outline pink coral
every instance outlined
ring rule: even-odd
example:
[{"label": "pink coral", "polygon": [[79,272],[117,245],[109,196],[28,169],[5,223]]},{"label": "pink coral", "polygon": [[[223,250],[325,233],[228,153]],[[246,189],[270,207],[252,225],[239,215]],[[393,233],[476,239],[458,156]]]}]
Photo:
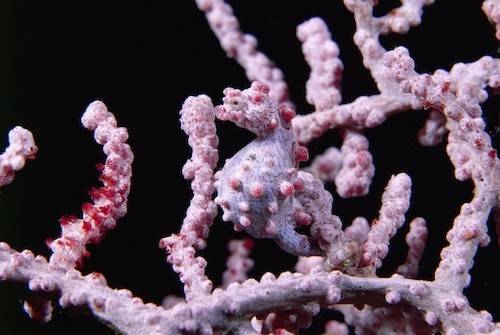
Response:
[{"label": "pink coral", "polygon": [[234,58],[245,70],[247,77],[251,80],[258,80],[268,84],[271,88],[271,97],[281,103],[288,102],[288,90],[287,85],[283,79],[283,74],[266,55],[257,49],[257,41],[255,37],[249,34],[245,34],[240,30],[238,19],[234,16],[232,7],[223,0],[196,0],[199,9],[205,12],[208,23],[219,40],[221,46],[225,51],[228,57]]},{"label": "pink coral", "polygon": [[495,25],[496,31],[496,36],[500,41],[500,2],[497,0],[487,0],[482,3],[482,8],[485,13],[490,21]]},{"label": "pink coral", "polygon": [[192,180],[192,189],[194,194],[180,233],[165,238],[160,241],[160,247],[166,249],[168,254],[167,260],[173,264],[174,270],[180,274],[181,281],[185,283],[185,292],[188,300],[200,295],[206,295],[212,288],[212,283],[204,274],[206,263],[202,256],[195,257],[195,249],[203,249],[206,245],[206,239],[216,211],[215,205],[211,198],[214,188],[214,169],[218,160],[218,154],[217,150],[218,140],[215,130],[215,111],[211,101],[207,96],[200,96],[187,99],[180,113],[181,117],[181,127],[188,136],[193,153],[191,159],[187,161],[183,168],[184,178]]},{"label": "pink coral", "polygon": [[9,146],[1,156],[0,154],[0,186],[7,185],[13,181],[15,172],[22,169],[24,167],[26,159],[34,159],[37,151],[37,148],[34,141],[33,136],[28,130],[18,126],[13,129],[9,132]]},{"label": "pink coral", "polygon": [[341,97],[339,89],[342,76],[343,65],[339,58],[339,49],[336,43],[331,40],[331,36],[325,23],[321,19],[316,17],[298,26],[297,31],[297,36],[302,43],[302,49],[306,60],[311,68],[311,74],[309,79],[306,84],[306,99],[311,104],[319,111],[329,109],[340,103]]},{"label": "pink coral", "polygon": [[53,251],[50,261],[51,265],[72,268],[81,265],[84,257],[89,255],[85,245],[92,243],[99,243],[103,237],[105,232],[114,228],[117,219],[125,215],[127,210],[127,198],[129,193],[132,173],[131,164],[133,160],[133,155],[129,145],[124,142],[128,139],[128,132],[124,127],[118,128],[114,115],[110,113],[102,102],[96,101],[88,106],[82,117],[83,126],[93,131],[96,142],[103,145],[103,150],[107,157],[105,163],[97,168],[102,172],[100,179],[104,185],[98,189],[92,188],[89,192],[93,202],[82,205],[82,219],[75,216],[63,216],[59,221],[61,225],[61,237],[49,242],[48,245]]},{"label": "pink coral", "polygon": [[226,263],[227,269],[223,274],[223,284],[226,288],[230,284],[235,282],[242,283],[248,278],[247,274],[252,268],[254,264],[253,260],[249,256],[254,246],[254,242],[251,239],[247,238],[243,240],[233,240],[229,242],[229,250],[231,254]]},{"label": "pink coral", "polygon": [[[146,122],[148,135],[161,139],[165,146],[146,145],[151,151],[151,164],[138,164],[137,170],[152,177],[151,188],[157,188],[162,200],[147,208],[155,217],[130,211],[134,225],[122,225],[116,230],[137,228],[124,249],[124,234],[120,239],[120,250],[104,249],[125,262],[128,273],[153,280],[125,255],[139,253],[135,243],[139,236],[150,234],[154,227],[169,235],[159,241],[184,290],[184,297],[168,296],[161,305],[143,302],[140,290],[113,289],[124,280],[111,271],[105,276],[87,269],[101,266],[83,263],[89,244],[97,244],[126,212],[131,184],[132,151],[126,142],[128,133],[100,101],[90,104],[81,121],[104,147],[107,162],[100,167],[102,188],[91,190],[92,203],[84,204],[82,218],[63,216],[61,237],[48,243],[53,252],[50,260],[29,250],[19,251],[0,241],[0,280],[24,284],[28,291],[22,306],[30,318],[48,323],[57,307],[84,310],[122,334],[295,334],[312,325],[321,310],[342,312],[344,321],[327,321],[324,334],[347,334],[351,329],[358,334],[500,334],[499,324],[494,322],[496,315],[476,308],[482,303],[467,298],[474,263],[478,248],[488,245],[493,236],[488,218],[493,210],[498,235],[499,228],[500,163],[484,113],[488,96],[498,94],[500,83],[500,61],[490,56],[423,74],[414,47],[388,47],[379,38],[393,33],[402,34],[421,23],[424,6],[434,2],[426,0],[401,0],[401,5],[380,16],[377,0],[344,0],[345,7],[353,13],[355,24],[354,42],[379,92],[369,96],[352,97],[352,86],[341,93],[341,78],[350,76],[351,56],[342,56],[324,20],[312,17],[296,29],[310,72],[305,91],[306,100],[315,108],[313,113],[300,115],[303,106],[292,107],[283,74],[257,46],[256,38],[241,32],[236,13],[250,3],[233,3],[235,10],[222,0],[199,0],[195,3],[203,13],[225,53],[242,66],[251,84],[232,84],[247,89],[225,88],[221,105],[215,107],[207,95],[187,97],[180,111],[180,123],[192,153],[190,157],[168,137],[172,133],[167,122],[155,122],[150,113],[142,113],[129,126],[132,134]],[[411,157],[418,142],[447,154],[456,179],[474,186],[472,198],[462,205],[453,223],[436,222],[414,198],[435,198],[433,191],[440,191],[440,181],[423,192],[424,186],[439,169],[429,162],[400,164],[391,143],[378,141],[379,134],[392,130],[392,119],[387,125],[372,131],[395,114],[410,111],[424,124],[419,133],[414,127],[413,140],[405,149]],[[15,127],[9,135],[10,144],[0,159],[0,186],[8,184],[37,150],[30,132]],[[190,182],[192,196],[179,232],[172,233],[177,213],[165,204],[176,204],[184,194],[164,166],[173,166],[176,155],[188,157],[181,174]],[[250,235],[254,238],[230,239],[225,271],[219,281],[213,276],[222,264],[221,242],[226,235]],[[440,237],[447,239],[438,266],[432,274],[426,254],[438,251],[435,245]],[[195,48],[198,61],[205,65],[205,53],[180,30],[178,35],[190,45],[182,49],[184,58]],[[281,252],[299,256],[294,272],[287,272],[277,259]],[[483,1],[483,10],[493,24],[498,26],[498,1]],[[273,270],[251,279],[250,269],[261,262],[262,255],[270,261]],[[406,256],[398,251],[398,235],[413,214],[424,215],[410,221],[406,238]],[[341,134],[337,149],[325,135],[325,142],[312,142],[333,128]],[[223,221],[230,221],[237,233],[222,225],[208,236],[220,208]],[[369,222],[374,202],[370,194],[382,197],[378,217]],[[158,197],[141,190],[141,180],[135,197],[149,203]],[[177,67],[183,79],[196,71],[196,65]],[[263,23],[272,3],[257,7]],[[300,165],[325,147],[325,153],[313,159],[310,168]],[[182,79],[173,77],[170,94],[181,85]],[[427,168],[425,179],[414,172],[416,168]],[[339,216],[354,218],[350,224],[342,223]],[[245,143],[245,130],[256,136]],[[244,129],[235,129],[221,121],[228,121]],[[39,147],[47,147],[41,131]],[[56,167],[71,165],[65,158]],[[449,199],[440,199],[440,212]],[[221,78],[228,74],[213,66]],[[213,80],[215,93],[223,88]],[[226,138],[233,131],[242,138]],[[101,57],[101,48],[89,48]],[[426,265],[424,273],[419,271],[420,262]],[[346,213],[345,203],[355,204]],[[220,127],[221,147],[216,127]],[[137,148],[145,147],[138,139]]]}]

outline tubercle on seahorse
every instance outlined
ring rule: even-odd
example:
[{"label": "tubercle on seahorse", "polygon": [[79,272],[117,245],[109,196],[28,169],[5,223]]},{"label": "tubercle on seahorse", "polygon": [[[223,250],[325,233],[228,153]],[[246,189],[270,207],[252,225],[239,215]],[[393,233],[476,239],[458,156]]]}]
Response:
[{"label": "tubercle on seahorse", "polygon": [[[304,183],[311,184],[311,180],[317,178],[310,174],[297,169],[299,162],[309,159],[307,149],[299,145],[291,127],[291,121],[295,115],[292,108],[284,104],[279,105],[269,97],[269,86],[260,82],[253,82],[250,88],[242,91],[231,88],[224,89],[223,105],[216,107],[216,116],[222,120],[228,120],[255,133],[258,137],[226,161],[224,167],[215,174],[215,185],[218,195],[214,201],[224,210],[223,220],[233,222],[235,231],[244,231],[257,238],[271,238],[284,250],[294,255],[315,255],[322,254],[321,249],[330,249],[323,241],[326,234],[335,241],[340,238],[341,230],[340,220],[331,214],[331,196],[323,187],[322,182],[314,183],[315,188],[320,185],[319,189],[313,190]],[[295,232],[296,227],[311,225],[311,237]],[[323,229],[327,225],[334,229]]]}]

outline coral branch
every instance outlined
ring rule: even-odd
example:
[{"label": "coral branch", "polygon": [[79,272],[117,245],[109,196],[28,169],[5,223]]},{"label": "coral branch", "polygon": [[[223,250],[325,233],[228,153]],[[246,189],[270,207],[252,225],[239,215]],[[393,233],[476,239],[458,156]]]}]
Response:
[{"label": "coral branch", "polygon": [[325,23],[319,18],[313,18],[297,26],[297,36],[302,43],[302,50],[306,60],[311,68],[311,73],[306,85],[306,98],[309,103],[315,107],[317,111],[328,110],[341,102],[340,84],[342,77],[343,65],[338,57],[339,51],[337,44],[331,40],[330,33]]},{"label": "coral branch", "polygon": [[322,272],[306,274],[283,273],[277,278],[270,274],[265,274],[259,282],[251,279],[241,284],[233,283],[225,290],[204,297],[200,296],[189,303],[180,303],[167,311],[152,304],[145,304],[126,290],[113,290],[106,286],[102,276],[92,274],[85,276],[74,270],[55,269],[49,266],[44,258],[39,256],[35,257],[29,252],[18,253],[3,243],[0,247],[0,279],[12,281],[30,283],[30,289],[55,292],[60,296],[59,303],[64,307],[85,305],[99,318],[113,325],[118,330],[127,334],[179,334],[185,332],[211,333],[213,328],[225,328],[233,320],[248,316],[299,308],[305,304],[317,301],[327,305],[338,303],[359,303],[384,304],[385,294],[388,290],[398,292],[400,300],[426,313],[426,319],[434,328],[440,320],[439,328],[444,330],[459,329],[465,333],[477,333],[500,334],[500,328],[491,322],[491,315],[485,311],[477,312],[471,309],[466,303],[450,309],[449,302],[465,302],[461,296],[450,295],[449,291],[430,282],[405,279],[397,275],[390,278],[362,278],[346,275],[336,271],[329,273]]},{"label": "coral branch", "polygon": [[382,197],[382,206],[380,210],[378,219],[374,220],[370,231],[367,236],[367,239],[363,247],[364,252],[361,260],[362,265],[371,267],[375,270],[382,265],[382,260],[387,256],[389,241],[395,234],[399,228],[403,225],[405,217],[404,216],[409,207],[411,191],[411,181],[408,175],[403,173],[392,177],[388,184]]},{"label": "coral branch", "polygon": [[382,17],[374,18],[375,24],[379,30],[383,35],[393,32],[400,34],[407,33],[411,26],[416,26],[420,24],[423,11],[422,9],[424,5],[429,5],[435,2],[432,0],[401,0],[402,5],[398,8],[394,9],[386,15]]},{"label": "coral branch", "polygon": [[24,167],[26,159],[34,159],[38,149],[37,148],[34,141],[33,136],[29,131],[21,127],[17,126],[10,131],[8,136],[9,138],[9,145],[3,154],[0,155],[0,186],[6,185],[12,182],[15,176],[15,172],[20,170]]},{"label": "coral branch", "polygon": [[363,217],[358,217],[353,220],[350,226],[345,229],[345,238],[350,241],[354,241],[360,246],[364,244],[368,235],[370,231],[370,227],[368,221]]},{"label": "coral branch", "polygon": [[380,94],[367,97],[360,97],[350,103],[336,106],[331,109],[313,113],[306,115],[299,115],[294,118],[292,122],[295,133],[299,142],[305,144],[323,135],[327,130],[339,127],[348,127],[360,130],[366,128],[372,128],[381,124],[390,116],[413,107],[412,101],[403,95]]},{"label": "coral branch", "polygon": [[130,189],[132,171],[131,166],[133,155],[129,145],[124,142],[129,138],[126,128],[118,127],[115,118],[101,101],[95,101],[88,106],[82,117],[82,126],[94,131],[94,136],[97,143],[103,145],[103,150],[107,157],[104,165],[98,168],[102,171],[100,179],[104,185],[98,189],[92,188],[89,192],[94,204],[86,203],[82,206],[83,213],[82,218],[71,216],[63,217],[59,220],[62,232],[60,237],[48,243],[53,252],[49,264],[69,269],[81,265],[84,257],[89,255],[85,245],[90,243],[95,244],[99,243],[107,231],[113,229],[116,225],[116,220],[125,215],[127,210],[127,199]]},{"label": "coral branch", "polygon": [[496,37],[499,41],[500,39],[500,1],[496,0],[485,0],[482,5],[482,8],[484,12],[490,21],[492,23],[495,25],[496,33]]},{"label": "coral branch", "polygon": [[323,271],[323,269],[324,257],[320,256],[312,256],[306,257],[300,256],[302,257],[299,257],[297,262],[295,266],[295,270],[300,273],[306,274],[312,271],[317,273],[316,269]]},{"label": "coral branch", "polygon": [[356,31],[353,38],[356,45],[362,54],[363,60],[363,64],[370,72],[377,85],[380,92],[387,93],[396,91],[396,85],[385,76],[382,70],[382,64],[381,60],[383,55],[386,51],[379,42],[380,28],[377,24],[377,20],[372,16],[374,1],[350,0],[344,0],[345,5],[354,15],[356,26]]},{"label": "coral branch", "polygon": [[325,333],[324,331],[323,335],[348,335],[349,331],[346,325],[337,321],[333,320],[326,322],[325,329]]},{"label": "coral branch", "polygon": [[168,255],[167,260],[173,265],[173,269],[180,274],[180,278],[184,285],[187,301],[199,296],[208,294],[212,288],[212,283],[205,275],[206,260],[201,256],[195,257],[195,249],[205,249],[209,229],[217,212],[216,206],[212,200],[212,195],[215,190],[214,186],[213,171],[218,161],[218,153],[217,149],[218,141],[214,122],[215,118],[215,110],[209,97],[202,95],[195,97],[189,97],[184,103],[180,112],[181,118],[181,127],[189,137],[188,142],[192,149],[192,156],[183,167],[184,178],[192,180],[193,196],[181,229],[179,234],[166,237],[160,241],[160,247],[166,249]]},{"label": "coral branch", "polygon": [[35,296],[29,298],[24,302],[23,307],[24,311],[27,313],[30,318],[38,322],[42,323],[46,323],[50,321],[52,317],[53,307],[52,302],[43,298],[44,297]]},{"label": "coral branch", "polygon": [[500,207],[497,207],[495,211],[494,217],[495,225],[495,230],[497,237],[497,244],[500,248]]},{"label": "coral branch", "polygon": [[[281,71],[257,47],[256,38],[242,33],[231,6],[222,0],[195,0],[225,52],[242,66],[252,83],[248,89],[225,88],[221,106],[214,107],[210,98],[204,95],[187,98],[180,111],[181,127],[193,152],[182,169],[185,179],[191,180],[193,195],[179,233],[163,238],[160,244],[184,286],[185,299],[171,296],[165,297],[162,307],[145,303],[127,290],[113,290],[100,273],[81,274],[77,269],[88,254],[87,244],[98,243],[126,212],[131,180],[133,154],[127,142],[127,129],[117,127],[116,119],[101,101],[91,103],[82,117],[82,124],[91,131],[107,157],[100,169],[103,187],[89,191],[93,202],[82,205],[82,218],[71,216],[61,218],[62,237],[47,243],[53,252],[50,261],[27,250],[19,252],[0,241],[0,280],[26,284],[29,294],[23,306],[29,317],[42,322],[49,321],[56,302],[63,308],[74,307],[86,310],[118,332],[134,335],[227,334],[295,334],[308,327],[321,309],[334,309],[344,314],[345,325],[332,320],[327,324],[324,335],[346,335],[350,324],[357,334],[481,334],[500,335],[500,323],[494,324],[492,314],[472,309],[463,292],[471,280],[470,273],[478,247],[489,244],[487,220],[493,209],[498,241],[500,246],[500,161],[487,133],[480,105],[488,98],[487,86],[495,93],[500,89],[500,59],[484,57],[470,64],[457,63],[449,71],[437,70],[432,74],[418,74],[407,49],[399,47],[387,52],[378,40],[380,36],[395,33],[402,34],[420,23],[424,5],[432,4],[433,0],[401,0],[401,5],[380,18],[373,15],[376,0],[343,0],[354,16],[356,28],[354,41],[380,93],[340,105],[343,64],[326,24],[317,17],[298,25],[297,34],[311,72],[306,85],[306,101],[316,108],[312,114],[295,117]],[[410,203],[412,180],[404,173],[392,176],[384,190],[379,216],[370,225],[364,217],[357,217],[343,231],[341,219],[333,213],[333,198],[322,181],[334,181],[340,197],[365,196],[368,192],[375,171],[368,140],[360,131],[379,125],[392,115],[410,109],[431,111],[418,136],[421,145],[437,145],[448,134],[446,151],[459,181],[472,180],[475,194],[461,209],[446,237],[449,244],[441,250],[441,260],[432,281],[416,280],[428,233],[425,220],[415,217],[406,236],[408,251],[406,260],[390,278],[379,278],[376,273],[389,251],[389,242],[404,222]],[[230,253],[220,287],[212,291],[212,283],[205,273],[207,261],[196,253],[206,247],[208,234],[217,213],[217,205],[223,209],[222,220],[232,222],[234,229],[259,238],[271,239],[285,252],[299,257],[295,273],[265,274],[258,280],[247,277],[253,263],[249,256],[254,242],[248,238],[229,242]],[[37,150],[31,132],[17,126],[9,134],[10,145],[0,157],[0,186],[10,183],[28,159],[33,159]],[[219,155],[215,119],[233,123],[255,134],[256,138],[218,167]],[[343,142],[341,150],[332,147],[313,161],[311,167],[299,171],[300,163],[309,160],[309,152],[303,145],[334,128],[342,128]],[[483,10],[500,34],[500,5],[498,0],[485,0]]]},{"label": "coral branch", "polygon": [[441,112],[432,109],[423,127],[419,130],[418,135],[418,139],[420,144],[424,146],[433,146],[438,144],[442,142],[443,137],[447,132],[445,127],[446,119]]},{"label": "coral branch", "polygon": [[[338,46],[332,40],[326,24],[319,18],[312,18],[297,27],[297,36],[302,43],[302,49],[306,60],[311,68],[311,75],[306,84],[306,100],[314,106],[317,112],[328,111],[341,102],[340,84],[342,77],[343,64],[338,57],[339,53]],[[360,134],[352,131],[347,131],[342,148],[342,159],[337,156],[338,149],[330,148],[328,152],[317,161],[313,162],[313,171],[322,172],[329,179],[335,179],[338,194],[344,198],[367,195],[374,172],[371,155],[368,151],[368,140]],[[323,171],[318,170],[320,162],[325,163],[320,166]]]},{"label": "coral branch", "polygon": [[[377,18],[373,17],[373,11],[374,1],[352,0],[344,0],[344,3],[349,10],[353,12],[356,24],[356,31],[353,38],[355,43],[362,54],[364,66],[369,69],[372,76],[375,81],[380,92],[388,94],[397,95],[398,91],[397,85],[391,78],[386,76],[384,69],[382,58],[386,50],[380,45],[379,38],[379,34],[385,34],[391,30],[401,33],[407,31],[411,25],[416,25],[420,23],[421,9],[423,5],[432,3],[434,1],[418,0],[412,0],[402,1],[403,5],[382,18]],[[407,96],[406,99],[412,98]]]},{"label": "coral branch", "polygon": [[417,277],[418,273],[418,265],[423,254],[427,238],[428,233],[425,220],[419,217],[414,219],[410,223],[410,230],[406,237],[406,242],[408,246],[408,254],[405,263],[398,267],[397,272],[406,278],[413,278]]},{"label": "coral branch", "polygon": [[325,182],[330,182],[334,181],[342,167],[343,161],[343,157],[341,151],[335,147],[330,147],[322,154],[316,156],[312,162],[310,168],[304,169],[312,173],[321,180]]},{"label": "coral branch", "polygon": [[[96,317],[105,322],[124,334],[165,334],[165,330],[173,327],[173,320],[166,321],[162,315],[163,309],[152,304],[144,304],[140,298],[133,298],[131,292],[127,290],[113,290],[106,285],[106,281],[101,274],[94,273],[84,276],[78,271],[73,269],[67,270],[63,268],[50,266],[45,258],[41,256],[35,256],[27,250],[20,253],[12,249],[5,243],[0,243],[0,280],[5,280],[24,283],[28,284],[29,289],[35,292],[55,293],[59,298],[59,303],[63,308],[72,307],[87,307]],[[163,325],[158,321],[163,320]]]},{"label": "coral branch", "polygon": [[342,167],[335,178],[335,183],[337,192],[341,197],[346,198],[368,195],[370,185],[375,172],[375,168],[373,164],[372,156],[368,150],[368,139],[360,133],[353,131],[346,131],[341,149],[343,158],[342,163]]},{"label": "coral branch", "polygon": [[263,53],[257,49],[257,39],[253,36],[249,34],[245,34],[240,31],[238,20],[233,14],[233,10],[230,5],[221,0],[196,0],[199,9],[205,12],[207,20],[211,28],[219,40],[221,45],[228,57],[233,58],[242,66],[246,73],[247,78],[251,81],[261,81],[270,86],[270,94],[273,99],[281,103],[289,103],[287,83],[284,81],[282,71]]},{"label": "coral branch", "polygon": [[243,240],[233,240],[229,242],[229,249],[231,254],[226,263],[227,270],[224,272],[222,280],[223,282],[223,287],[226,287],[230,284],[234,282],[242,283],[248,278],[247,273],[252,269],[254,264],[253,260],[248,257],[253,248],[254,242],[248,238]]},{"label": "coral branch", "polygon": [[387,33],[389,29],[401,32],[408,29],[410,25],[416,25],[420,22],[420,18],[422,5],[431,3],[431,1],[404,1],[402,6],[386,16],[381,18],[372,17],[373,5],[372,1],[350,0],[343,1],[347,8],[354,13],[357,29],[354,37],[354,41],[361,52],[364,64],[370,71],[379,89],[382,94],[369,97],[360,97],[351,103],[319,110],[311,114],[295,118],[293,125],[299,142],[306,143],[320,136],[329,129],[346,126],[358,129],[375,127],[385,121],[388,116],[411,108],[415,109],[419,108],[418,102],[411,96],[400,91],[396,83],[387,77],[383,63],[382,57],[386,51],[380,44],[378,38],[381,33]]},{"label": "coral branch", "polygon": [[491,195],[479,192],[470,203],[464,204],[461,209],[460,215],[455,218],[452,229],[446,235],[449,245],[441,251],[441,261],[435,273],[435,280],[443,284],[449,285],[453,284],[452,288],[460,292],[470,284],[470,276],[467,272],[473,267],[473,260],[478,246],[485,246],[489,243],[490,239],[487,233],[486,223],[492,204]]},{"label": "coral branch", "polygon": [[418,75],[413,69],[413,62],[405,48],[399,47],[384,56],[384,63],[388,68],[389,76],[398,82],[403,91],[413,94],[424,106],[442,111],[447,120],[446,127],[449,131],[447,151],[455,168],[455,177],[460,180],[472,179],[475,185],[474,196],[471,202],[462,206],[460,215],[455,218],[453,226],[446,236],[450,245],[441,251],[442,260],[435,274],[436,281],[451,287],[459,293],[470,283],[469,271],[473,264],[473,258],[479,245],[483,246],[489,243],[486,224],[491,209],[497,204],[500,191],[500,163],[495,150],[491,146],[490,139],[485,132],[485,124],[481,117],[481,109],[479,104],[488,98],[484,86],[500,87],[500,60],[495,60],[490,57],[484,57],[473,63],[455,65],[449,73],[439,69],[434,75]]},{"label": "coral branch", "polygon": [[[360,310],[352,306],[339,305],[334,308],[343,313],[345,321],[348,325],[353,326],[356,334],[368,334],[372,333],[381,334],[401,334],[424,335],[430,335],[434,333],[432,326],[426,323],[421,314],[413,309],[402,306],[395,308],[365,306]],[[387,301],[396,301],[392,299],[400,299],[399,293],[389,291],[386,295]]]}]

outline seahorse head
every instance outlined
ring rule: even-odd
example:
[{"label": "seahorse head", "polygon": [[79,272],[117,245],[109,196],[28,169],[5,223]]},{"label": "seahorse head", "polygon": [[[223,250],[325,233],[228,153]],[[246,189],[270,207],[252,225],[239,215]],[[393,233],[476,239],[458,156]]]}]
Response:
[{"label": "seahorse head", "polygon": [[251,87],[242,91],[237,89],[229,88],[225,88],[224,93],[223,104],[215,108],[218,119],[231,121],[241,127],[251,131],[259,137],[265,137],[272,133],[279,127],[290,128],[289,124],[294,115],[293,110],[283,105],[278,105],[269,95],[269,85],[256,81],[251,84]]}]

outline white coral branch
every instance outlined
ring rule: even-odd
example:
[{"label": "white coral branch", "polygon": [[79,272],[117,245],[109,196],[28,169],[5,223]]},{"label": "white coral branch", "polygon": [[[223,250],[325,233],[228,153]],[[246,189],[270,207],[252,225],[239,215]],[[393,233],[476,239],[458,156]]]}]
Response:
[{"label": "white coral branch", "polygon": [[37,152],[37,148],[34,141],[32,133],[24,128],[18,126],[9,131],[9,145],[3,154],[0,155],[0,186],[6,185],[12,182],[15,176],[15,172],[21,170],[24,166],[27,159],[34,159]]}]

